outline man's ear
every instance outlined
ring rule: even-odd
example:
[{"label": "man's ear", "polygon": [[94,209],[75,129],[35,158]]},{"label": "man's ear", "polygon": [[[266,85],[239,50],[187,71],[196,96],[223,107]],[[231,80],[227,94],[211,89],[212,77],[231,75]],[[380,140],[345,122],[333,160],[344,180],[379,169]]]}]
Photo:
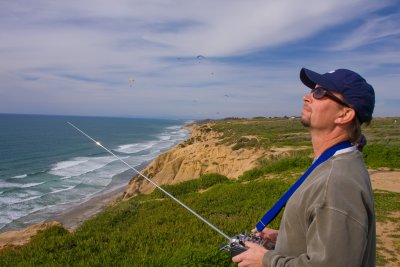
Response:
[{"label": "man's ear", "polygon": [[354,109],[345,107],[339,112],[339,116],[335,119],[335,123],[340,124],[346,124],[350,122],[355,118],[356,114]]}]

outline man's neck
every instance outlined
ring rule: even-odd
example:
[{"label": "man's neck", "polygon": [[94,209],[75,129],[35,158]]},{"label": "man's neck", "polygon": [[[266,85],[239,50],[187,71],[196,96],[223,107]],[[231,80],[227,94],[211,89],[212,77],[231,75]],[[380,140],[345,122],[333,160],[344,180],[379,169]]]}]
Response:
[{"label": "man's neck", "polygon": [[329,134],[324,135],[311,133],[313,149],[316,158],[320,156],[323,152],[338,143],[348,140],[347,136],[343,134],[339,135]]}]

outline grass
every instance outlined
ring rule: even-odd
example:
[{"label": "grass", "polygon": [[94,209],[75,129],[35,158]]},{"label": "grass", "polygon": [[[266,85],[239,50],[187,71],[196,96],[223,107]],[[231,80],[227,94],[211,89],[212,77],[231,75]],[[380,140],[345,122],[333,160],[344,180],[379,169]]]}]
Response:
[{"label": "grass", "polygon": [[369,144],[364,148],[363,152],[364,160],[368,167],[373,168],[380,168],[385,167],[391,169],[400,169],[400,145],[374,144]]},{"label": "grass", "polygon": [[391,117],[389,118],[377,118],[373,119],[371,125],[367,127],[363,127],[363,131],[368,140],[368,143],[375,144],[385,145],[390,146],[395,146],[400,147],[400,118]]},{"label": "grass", "polygon": [[[75,233],[70,233],[60,227],[53,227],[37,235],[30,244],[19,249],[0,253],[0,266],[9,266],[127,266],[233,266],[227,252],[218,250],[219,246],[228,241],[169,198],[160,200],[156,194],[146,196],[141,196],[122,203],[99,214],[93,219],[86,221]],[[256,181],[246,184],[222,180],[218,183],[213,185],[205,192],[181,192],[180,199],[226,233],[232,235],[254,228],[254,224],[263,214],[265,207],[272,205],[273,200],[285,191],[290,184],[277,180],[271,181]],[[188,181],[171,187],[186,188]],[[265,195],[272,196],[266,199]]]},{"label": "grass", "polygon": [[[299,123],[299,119],[293,119],[277,118],[273,119],[259,118],[253,119],[243,119],[223,121],[216,121],[216,125],[212,126],[212,130],[222,133],[221,143],[232,145],[234,149],[238,149],[248,147],[262,147],[264,148],[288,146],[299,146],[310,145],[308,131]],[[242,138],[247,136],[253,136],[257,139]]]},{"label": "grass", "polygon": [[[262,147],[267,148],[276,147],[291,146],[295,147],[302,146],[310,146],[310,137],[306,128],[302,126],[298,118],[291,119],[283,118],[255,118],[253,119],[246,119],[224,120],[214,121],[215,125],[210,128],[204,127],[207,131],[216,131],[222,133],[221,143],[232,145],[237,148],[256,147]],[[391,117],[389,118],[374,118],[371,125],[362,127],[364,133],[367,138],[369,144],[374,144],[383,147],[400,147],[400,118]],[[247,136],[255,136],[257,141],[253,139],[245,138]]]},{"label": "grass", "polygon": [[[390,221],[395,224],[395,229],[393,229],[393,233],[400,233],[400,218],[393,216],[394,213],[398,213],[400,209],[400,194],[386,191],[374,190],[374,197],[376,216],[377,223],[382,223]],[[391,236],[394,241],[395,251],[387,250],[389,249],[378,238],[377,247],[377,266],[384,266],[390,263],[396,263],[396,259],[394,255],[396,250],[398,254],[400,250],[400,237],[398,234]],[[389,258],[385,257],[384,254],[391,255]]]},{"label": "grass", "polygon": [[[234,266],[227,252],[218,250],[219,246],[227,242],[222,236],[159,191],[155,191],[151,194],[138,196],[109,208],[100,213],[92,219],[85,221],[73,234],[60,227],[52,227],[36,235],[29,244],[20,248],[3,250],[0,254],[0,266]],[[198,179],[163,187],[217,227],[230,236],[252,229],[260,218],[291,185],[311,163],[311,150],[307,148],[290,152],[283,156],[278,156],[260,160],[259,166],[243,174],[237,182],[219,174],[204,175]],[[296,120],[270,119],[260,119],[220,121],[211,129],[224,133],[221,142],[234,145],[236,141],[246,136],[257,136],[257,146],[264,147],[294,146],[292,147],[311,146],[306,140],[307,135]],[[398,144],[399,128],[392,129],[391,119],[377,119],[375,126],[368,131],[369,142],[364,153],[367,165],[372,168],[399,168],[400,157],[394,145]],[[393,218],[392,214],[399,211],[400,203],[400,194],[375,190],[374,195],[378,223],[390,220],[399,225],[399,218]],[[384,244],[378,243],[377,266],[382,266],[391,261],[383,256]],[[270,226],[277,229],[281,218],[280,214]],[[387,131],[391,137],[385,139]],[[399,236],[395,239],[399,247]]]}]

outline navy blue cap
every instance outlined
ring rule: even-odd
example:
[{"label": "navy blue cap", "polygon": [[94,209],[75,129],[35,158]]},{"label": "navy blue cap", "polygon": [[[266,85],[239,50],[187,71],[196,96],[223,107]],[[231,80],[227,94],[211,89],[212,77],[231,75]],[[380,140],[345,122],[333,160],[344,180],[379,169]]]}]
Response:
[{"label": "navy blue cap", "polygon": [[360,123],[369,122],[372,118],[375,102],[375,95],[373,87],[367,83],[365,79],[355,72],[347,69],[338,69],[324,74],[320,74],[302,67],[300,74],[300,79],[307,87],[314,89],[317,84],[325,88],[341,94],[344,98],[355,110]]}]

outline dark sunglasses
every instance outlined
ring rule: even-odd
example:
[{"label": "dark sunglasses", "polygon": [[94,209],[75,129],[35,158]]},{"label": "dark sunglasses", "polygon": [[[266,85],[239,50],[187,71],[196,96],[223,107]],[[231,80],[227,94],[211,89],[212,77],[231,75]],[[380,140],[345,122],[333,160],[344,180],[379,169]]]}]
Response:
[{"label": "dark sunglasses", "polygon": [[351,106],[347,103],[336,96],[331,92],[327,89],[320,87],[319,87],[311,90],[311,94],[312,93],[314,98],[317,99],[322,99],[323,97],[327,97],[336,102],[344,106],[351,108]]}]

